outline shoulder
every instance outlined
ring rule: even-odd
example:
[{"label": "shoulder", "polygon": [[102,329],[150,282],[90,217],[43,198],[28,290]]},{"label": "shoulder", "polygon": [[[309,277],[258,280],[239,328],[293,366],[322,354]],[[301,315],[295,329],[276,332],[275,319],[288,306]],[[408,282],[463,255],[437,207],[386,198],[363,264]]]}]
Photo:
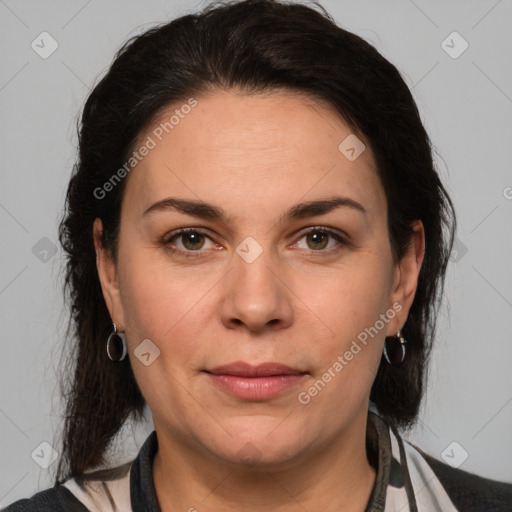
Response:
[{"label": "shoulder", "polygon": [[484,510],[487,512],[508,512],[512,511],[512,483],[508,483],[494,480],[482,477],[451,466],[441,461],[426,453],[414,445],[432,469],[436,476],[443,486],[453,503],[458,509],[467,512],[480,512]]},{"label": "shoulder", "polygon": [[130,489],[130,471],[132,462],[130,461],[120,466],[107,469],[98,470],[91,473],[87,473],[78,478],[70,478],[63,483],[56,485],[52,488],[40,492],[27,499],[22,499],[1,510],[0,512],[86,512],[92,510],[110,511],[115,510],[131,510]]},{"label": "shoulder", "polygon": [[1,512],[88,512],[88,510],[64,485],[58,485],[54,487],[34,494],[31,498],[19,500],[4,508]]}]

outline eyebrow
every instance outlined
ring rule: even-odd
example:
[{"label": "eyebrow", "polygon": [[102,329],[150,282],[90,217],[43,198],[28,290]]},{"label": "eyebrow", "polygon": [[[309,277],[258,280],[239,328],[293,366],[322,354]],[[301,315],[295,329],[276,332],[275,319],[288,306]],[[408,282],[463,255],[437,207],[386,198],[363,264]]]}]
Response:
[{"label": "eyebrow", "polygon": [[[157,212],[174,211],[204,219],[215,220],[226,223],[231,220],[222,208],[206,202],[195,200],[182,199],[169,197],[155,203],[150,206],[143,212],[143,216]],[[299,219],[326,214],[340,207],[347,207],[359,212],[366,216],[368,211],[358,202],[348,197],[333,196],[325,199],[305,202],[295,205],[282,215],[280,220],[292,220]]]}]

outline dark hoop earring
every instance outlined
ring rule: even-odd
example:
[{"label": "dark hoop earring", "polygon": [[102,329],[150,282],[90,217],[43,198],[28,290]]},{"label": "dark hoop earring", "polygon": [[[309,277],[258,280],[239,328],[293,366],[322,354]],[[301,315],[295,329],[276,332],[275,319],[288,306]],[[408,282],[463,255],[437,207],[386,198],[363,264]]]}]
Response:
[{"label": "dark hoop earring", "polygon": [[127,354],[126,341],[123,333],[118,333],[117,328],[114,322],[112,322],[112,328],[113,330],[108,337],[106,345],[106,349],[109,359],[116,362],[124,360]]},{"label": "dark hoop earring", "polygon": [[384,345],[384,349],[383,354],[387,362],[392,366],[398,366],[402,364],[405,358],[406,350],[405,344],[408,342],[402,337],[400,329],[394,337],[386,337]]}]

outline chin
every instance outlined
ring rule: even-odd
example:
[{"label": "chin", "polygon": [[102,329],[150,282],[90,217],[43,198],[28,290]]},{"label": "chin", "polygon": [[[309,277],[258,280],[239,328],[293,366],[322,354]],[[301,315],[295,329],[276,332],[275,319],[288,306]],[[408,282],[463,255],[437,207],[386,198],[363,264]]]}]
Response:
[{"label": "chin", "polygon": [[246,421],[245,429],[236,430],[225,428],[232,436],[223,435],[221,439],[210,439],[208,443],[208,449],[218,457],[232,464],[245,466],[249,469],[265,471],[283,469],[292,466],[305,452],[310,443],[305,443],[301,427],[291,428],[289,424],[286,427],[274,418],[268,418],[266,422],[257,421],[248,426]]}]

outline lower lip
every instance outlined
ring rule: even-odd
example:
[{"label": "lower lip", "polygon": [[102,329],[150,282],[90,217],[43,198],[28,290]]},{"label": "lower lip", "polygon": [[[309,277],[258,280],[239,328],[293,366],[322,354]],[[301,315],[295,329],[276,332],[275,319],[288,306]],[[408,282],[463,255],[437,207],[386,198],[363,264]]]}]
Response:
[{"label": "lower lip", "polygon": [[307,376],[303,374],[283,375],[260,377],[245,377],[229,375],[223,375],[207,374],[214,385],[232,395],[242,399],[256,401],[269,399],[277,396],[295,386]]}]

